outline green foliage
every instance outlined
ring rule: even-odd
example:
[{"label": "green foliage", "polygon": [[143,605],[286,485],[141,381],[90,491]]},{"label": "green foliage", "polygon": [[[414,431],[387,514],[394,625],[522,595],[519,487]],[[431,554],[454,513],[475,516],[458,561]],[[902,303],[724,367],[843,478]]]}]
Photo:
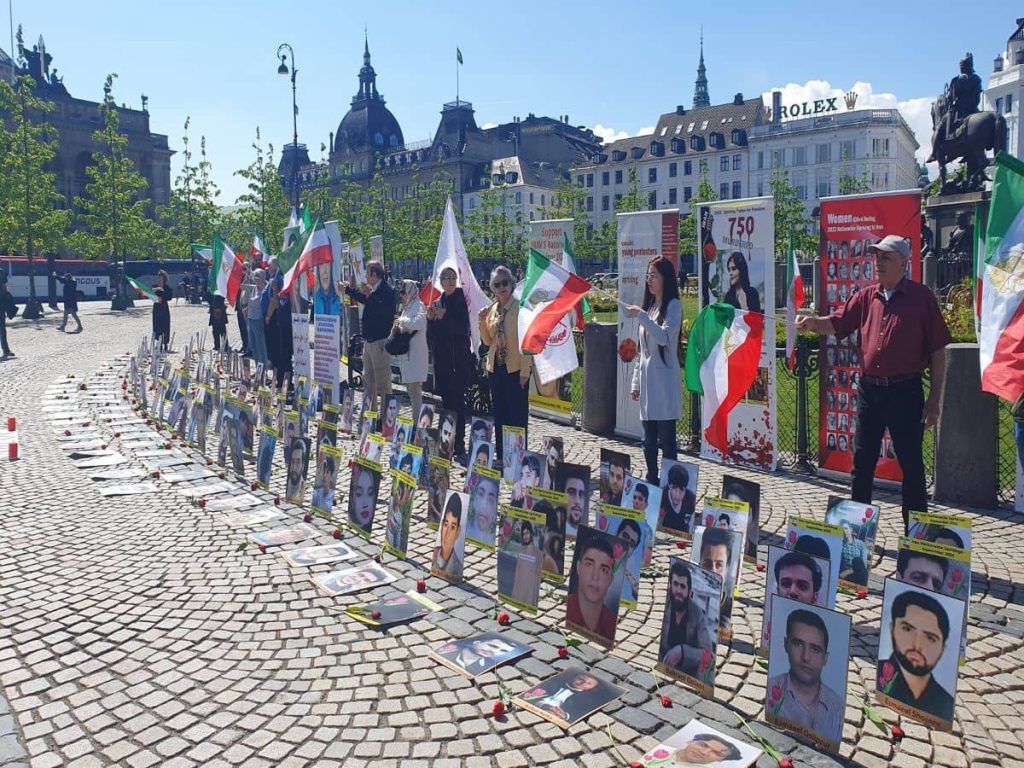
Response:
[{"label": "green foliage", "polygon": [[235,243],[250,242],[254,235],[259,235],[262,241],[272,252],[276,252],[282,240],[281,232],[289,220],[291,207],[286,198],[278,170],[274,163],[274,147],[269,142],[265,147],[261,142],[260,130],[257,126],[255,142],[251,145],[256,154],[253,162],[245,168],[235,171],[235,175],[247,181],[247,190],[237,198],[236,204],[240,206],[225,223],[228,242]]},{"label": "green foliage", "polygon": [[[198,164],[193,163],[193,152],[190,146],[189,130],[190,118],[186,118],[182,140],[183,165],[171,194],[169,204],[158,209],[158,214],[166,223],[163,241],[164,256],[168,258],[187,259],[191,257],[190,243],[211,243],[213,235],[218,229],[221,217],[215,200],[219,191],[210,176],[211,165],[207,157],[205,147],[205,137],[201,137],[200,159]],[[239,243],[232,243],[237,248]]]},{"label": "green foliage", "polygon": [[790,236],[792,235],[794,248],[805,253],[816,252],[818,245],[818,237],[814,230],[813,222],[808,215],[795,187],[790,183],[787,169],[776,168],[769,180],[769,188],[774,199],[775,251],[776,261],[785,260],[789,248]]},{"label": "green foliage", "polygon": [[838,170],[839,178],[838,192],[840,196],[867,193],[872,191],[869,175],[866,166],[863,170],[860,176],[854,176],[847,163],[849,159],[848,152],[844,149],[842,153],[841,162],[840,166]]},{"label": "green foliage", "polygon": [[103,102],[99,105],[103,127],[92,134],[97,149],[92,156],[92,164],[85,169],[90,180],[85,186],[86,196],[75,199],[81,229],[70,237],[72,248],[85,258],[119,260],[126,257],[148,258],[162,237],[160,227],[145,215],[149,201],[143,195],[149,184],[124,153],[129,139],[119,130],[119,114],[111,93],[116,73],[106,77]]},{"label": "green foliage", "polygon": [[515,193],[503,182],[483,190],[479,196],[479,204],[469,212],[466,218],[466,248],[471,259],[485,259],[498,261],[510,265],[519,265],[523,263],[526,255],[526,228],[523,223],[522,206],[515,198]]},{"label": "green foliage", "polygon": [[973,298],[975,294],[974,281],[970,278],[964,278],[958,285],[951,288],[947,295],[947,301],[941,305],[941,311],[954,342],[962,342],[975,343],[977,339],[975,331],[975,321],[973,303]]},{"label": "green foliage", "polygon": [[633,167],[628,170],[628,192],[616,202],[615,209],[617,213],[644,211],[650,208],[647,195],[641,192],[639,185],[637,170]]},{"label": "green foliage", "polygon": [[699,250],[698,233],[698,209],[700,204],[717,200],[717,195],[709,181],[706,167],[702,165],[700,171],[697,193],[689,201],[690,213],[684,217],[680,223],[680,235],[679,254],[698,254]]},{"label": "green foliage", "polygon": [[70,220],[70,212],[59,208],[64,201],[56,186],[54,173],[47,168],[57,154],[56,137],[53,131],[47,128],[45,115],[53,110],[53,105],[33,96],[30,76],[19,77],[14,88],[6,81],[0,83],[0,113],[9,116],[9,121],[0,121],[0,247],[10,253],[21,252],[31,255],[58,252]]}]

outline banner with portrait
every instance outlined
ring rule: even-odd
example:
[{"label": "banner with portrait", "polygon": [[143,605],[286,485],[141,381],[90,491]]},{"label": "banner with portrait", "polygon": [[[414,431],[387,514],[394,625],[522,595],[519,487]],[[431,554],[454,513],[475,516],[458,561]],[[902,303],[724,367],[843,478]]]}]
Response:
[{"label": "banner with portrait", "polygon": [[[773,314],[775,307],[775,261],[774,202],[771,197],[719,201],[699,206],[701,268],[699,273],[701,307],[714,303],[726,303],[743,311]],[[750,388],[729,414],[728,452],[723,453],[705,439],[701,444],[701,458],[774,472],[778,456],[776,406],[775,347],[775,323],[767,321],[764,325],[761,357],[756,378]]]},{"label": "banner with portrait", "polygon": [[309,354],[310,350],[309,337],[309,316],[303,313],[293,312],[291,316],[292,322],[292,342],[293,346],[292,355],[293,376],[309,378],[311,374]]},{"label": "banner with portrait", "polygon": [[[678,208],[617,214],[618,296],[622,304],[641,306],[643,301],[647,266],[652,259],[658,256],[668,258],[678,271],[679,221]],[[616,384],[616,435],[638,439],[643,435],[640,419],[639,403],[630,397],[633,367],[639,348],[639,319],[628,317],[621,303],[618,308],[618,354]]]},{"label": "banner with portrait", "polygon": [[[572,389],[572,374],[555,379],[544,384],[540,383],[535,364],[530,387],[530,409],[532,415],[544,417],[565,424],[571,423]],[[563,257],[565,238],[571,243],[574,235],[574,219],[559,219],[557,220],[533,221],[529,223],[528,247],[541,253],[555,263],[564,266]],[[574,345],[572,318],[567,315],[555,328],[547,342],[549,346]]]},{"label": "banner with portrait", "polygon": [[313,380],[322,386],[330,387],[332,395],[332,404],[339,405],[340,383],[340,359],[341,355],[340,316],[330,315],[316,315],[314,319],[314,355]]},{"label": "banner with portrait", "polygon": [[[816,277],[820,286],[817,310],[819,316],[826,316],[842,306],[857,292],[876,284],[875,262],[868,254],[868,247],[888,235],[898,235],[909,239],[911,247],[908,278],[918,281],[922,278],[921,245],[921,191],[909,190],[828,198],[821,199],[820,220],[820,270]],[[857,394],[861,369],[858,334],[854,333],[846,339],[822,337],[819,355],[819,470],[828,476],[847,476],[851,472],[857,416]],[[900,483],[902,476],[888,431],[883,437],[875,479]]]}]

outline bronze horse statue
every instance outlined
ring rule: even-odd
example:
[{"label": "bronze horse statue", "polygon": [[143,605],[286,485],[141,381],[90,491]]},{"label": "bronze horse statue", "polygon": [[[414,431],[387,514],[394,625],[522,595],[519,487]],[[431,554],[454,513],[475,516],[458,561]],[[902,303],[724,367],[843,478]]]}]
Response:
[{"label": "bronze horse statue", "polygon": [[[950,98],[948,92],[934,101],[931,110],[933,128],[932,145],[932,157],[938,164],[943,191],[967,192],[981,190],[988,179],[985,173],[988,162],[986,150],[1005,150],[1007,146],[1007,127],[1003,115],[993,111],[976,112],[959,121],[947,120]],[[966,167],[966,178],[962,187],[954,190],[947,185],[946,165],[956,159],[962,159]],[[953,122],[952,127],[947,135],[946,125]]]}]

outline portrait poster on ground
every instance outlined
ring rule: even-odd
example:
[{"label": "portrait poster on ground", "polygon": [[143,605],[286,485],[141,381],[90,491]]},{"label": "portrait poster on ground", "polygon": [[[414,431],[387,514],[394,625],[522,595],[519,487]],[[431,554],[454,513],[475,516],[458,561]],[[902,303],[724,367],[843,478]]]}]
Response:
[{"label": "portrait poster on ground", "polygon": [[727,640],[732,638],[732,614],[735,596],[741,573],[743,533],[722,528],[698,526],[694,529],[693,542],[690,552],[690,561],[721,576],[723,580],[722,601],[719,613],[718,639]]},{"label": "portrait poster on ground", "polygon": [[273,457],[279,435],[273,426],[265,425],[260,428],[260,440],[257,458],[257,484],[264,492],[269,490],[273,464]]},{"label": "portrait poster on ground", "polygon": [[531,653],[532,648],[498,632],[487,632],[458,640],[451,640],[428,652],[429,657],[464,676],[473,679],[492,670],[503,664]]},{"label": "portrait poster on ground", "polygon": [[[849,662],[851,617],[844,613],[774,595],[771,596],[773,621],[776,628],[772,635],[769,647],[765,708],[766,720],[771,724],[791,730],[827,750],[838,752],[842,740]],[[808,708],[803,700],[807,692],[817,688],[816,705]]]},{"label": "portrait poster on ground", "polygon": [[766,581],[761,638],[757,653],[767,659],[772,629],[772,595],[778,595],[804,603],[834,609],[836,594],[828,589],[831,572],[831,562],[826,558],[769,544],[766,572]]},{"label": "portrait poster on ground", "polygon": [[330,597],[356,593],[381,584],[386,584],[395,580],[396,576],[381,565],[371,561],[360,565],[334,572],[319,574],[311,576],[311,580],[317,588]]},{"label": "portrait poster on ground", "polygon": [[522,611],[533,614],[537,614],[542,564],[542,553],[536,545],[533,533],[535,528],[544,524],[544,516],[538,513],[506,504],[501,507],[497,525],[496,547],[497,551],[497,593],[500,600]]},{"label": "portrait poster on ground", "polygon": [[321,455],[318,459],[314,480],[311,503],[312,508],[329,518],[335,504],[337,476],[341,465],[342,450],[332,445],[323,445],[321,449]]},{"label": "portrait poster on ground", "polygon": [[643,756],[639,762],[642,768],[668,768],[672,766],[702,766],[706,768],[751,768],[764,753],[761,749],[744,743],[694,719],[683,728]]},{"label": "portrait poster on ground", "polygon": [[314,361],[313,378],[317,383],[331,388],[333,402],[337,404],[340,385],[340,364],[341,350],[340,315],[316,315],[314,329]]},{"label": "portrait poster on ground", "polygon": [[465,490],[470,499],[469,506],[467,540],[474,545],[493,552],[495,546],[495,528],[498,512],[498,505],[500,493],[500,473],[496,470],[490,469],[490,465],[471,465]]},{"label": "portrait poster on ground", "polygon": [[436,528],[440,521],[444,503],[450,486],[451,462],[443,457],[435,455],[429,455],[427,463],[428,468],[427,483],[428,500],[427,523],[428,527]]},{"label": "portrait poster on ground", "polygon": [[[534,369],[530,387],[530,407],[532,415],[541,416],[562,423],[571,423],[573,373],[568,374],[542,384],[539,377],[538,366],[543,365],[543,360],[538,356],[534,361]],[[528,237],[530,248],[539,252],[555,263],[565,267],[563,256],[566,241],[572,242],[574,235],[574,219],[559,219],[530,222]],[[576,355],[573,333],[573,317],[567,314],[557,325],[548,340],[545,353],[549,354],[556,349]]]},{"label": "portrait poster on ground", "polygon": [[843,542],[842,557],[839,567],[839,583],[841,587],[856,590],[866,587],[873,557],[874,542],[877,530],[880,506],[830,496],[825,518],[826,523],[839,526],[843,532]]},{"label": "portrait poster on ground", "polygon": [[416,477],[400,470],[391,470],[392,479],[385,537],[385,549],[395,555],[404,559],[407,553],[413,496],[417,485]]},{"label": "portrait poster on ground", "polygon": [[618,296],[621,303],[618,307],[618,339],[616,385],[616,435],[638,439],[642,437],[639,404],[630,397],[633,368],[639,349],[639,320],[627,316],[624,305],[639,305],[643,304],[647,266],[654,257],[663,256],[671,261],[678,271],[679,211],[675,208],[659,210],[617,214]]},{"label": "portrait poster on ground", "polygon": [[565,536],[567,540],[575,540],[578,527],[590,525],[590,509],[591,469],[588,465],[567,463],[563,462],[559,465],[554,482],[554,490],[565,494],[567,499],[567,512]]},{"label": "portrait poster on ground", "polygon": [[292,357],[293,377],[303,376],[307,378],[311,376],[309,351],[310,351],[309,338],[309,319],[307,314],[297,313],[292,313],[292,334],[293,352]]},{"label": "portrait poster on ground", "polygon": [[546,581],[558,584],[564,583],[565,536],[566,516],[568,499],[565,493],[530,487],[527,491],[527,503],[524,505],[538,516],[533,527],[533,545],[542,552],[542,578]]},{"label": "portrait poster on ground", "polygon": [[576,546],[570,572],[566,613],[566,627],[607,648],[614,646],[618,617],[622,580],[614,578],[617,571],[624,568],[629,544],[614,534],[583,526],[578,529]]},{"label": "portrait poster on ground", "polygon": [[721,498],[728,500],[748,503],[749,509],[744,554],[745,562],[756,563],[757,557],[757,548],[759,537],[760,483],[727,474],[722,477],[722,487]]},{"label": "portrait poster on ground", "polygon": [[[939,592],[965,602],[965,622],[969,618],[971,587],[971,551],[951,545],[917,538],[900,537],[895,578],[899,581]],[[960,665],[966,663],[966,629],[965,625],[960,652]],[[949,541],[946,537],[938,541]]]},{"label": "portrait poster on ground", "polygon": [[365,539],[370,539],[378,499],[381,479],[381,471],[379,465],[360,457],[352,464],[348,505],[348,527]]},{"label": "portrait poster on ground", "polygon": [[[774,314],[775,304],[775,263],[774,200],[769,197],[703,203],[699,208],[701,267],[699,271],[701,308],[713,303],[725,303],[742,312]],[[710,436],[718,433],[709,429],[717,413],[717,403],[705,394],[702,398],[702,427],[701,458],[774,472],[777,459],[776,388],[775,373],[775,322],[763,321],[762,351],[757,374],[752,385],[727,415],[728,425],[724,444]]]},{"label": "portrait poster on ground", "polygon": [[295,567],[305,567],[314,565],[332,563],[355,558],[357,553],[342,542],[335,542],[331,544],[294,549],[281,553],[286,562]]},{"label": "portrait poster on ground", "polygon": [[719,618],[722,596],[723,578],[718,574],[678,558],[671,557],[666,597],[656,670],[694,688],[707,698],[713,698]]},{"label": "portrait poster on ground", "polygon": [[386,627],[424,617],[433,612],[439,612],[443,610],[441,606],[413,589],[403,594],[396,593],[384,598],[362,605],[348,606],[345,612],[353,618],[371,627]]},{"label": "portrait poster on ground", "polygon": [[908,536],[912,539],[927,541],[967,550],[971,550],[973,541],[972,528],[972,518],[966,515],[931,513],[911,511],[909,515]]},{"label": "portrait poster on ground", "polygon": [[522,454],[526,446],[526,429],[521,427],[505,426],[503,432],[502,477],[507,482],[514,482],[519,475]]},{"label": "portrait poster on ground", "polygon": [[930,728],[946,731],[952,730],[959,663],[959,652],[964,625],[965,601],[890,578],[886,579],[880,623],[876,691],[879,702],[900,714],[917,719]]},{"label": "portrait poster on ground", "polygon": [[620,697],[626,690],[574,665],[560,672],[514,698],[515,704],[566,729]]},{"label": "portrait poster on ground", "polygon": [[462,582],[465,557],[465,541],[469,503],[469,497],[464,493],[449,490],[445,503],[431,558],[431,575],[436,576],[455,584]]},{"label": "portrait poster on ground", "polygon": [[662,464],[661,482],[662,492],[661,509],[659,513],[658,531],[685,538],[691,538],[692,532],[691,527],[697,499],[696,495],[699,472],[698,464],[694,462],[683,462],[665,459]]},{"label": "portrait poster on ground", "polygon": [[838,590],[840,565],[842,560],[843,540],[843,531],[840,526],[829,524],[816,520],[791,516],[788,519],[785,548],[798,551],[829,560],[830,566],[827,590],[834,595]]},{"label": "portrait poster on ground", "polygon": [[[820,199],[820,271],[815,277],[820,283],[818,315],[826,316],[845,304],[857,291],[867,289],[877,281],[874,259],[868,254],[868,247],[888,235],[897,235],[910,239],[909,279],[916,281],[922,280],[921,241],[921,190],[916,189]],[[844,340],[830,336],[822,338],[819,356],[819,471],[830,477],[844,477],[851,472],[856,428],[858,389],[861,366],[857,337],[856,332]],[[875,480],[902,482],[902,474],[894,453],[890,436],[887,431],[883,436],[880,459],[875,472]]]},{"label": "portrait poster on ground", "polygon": [[749,514],[749,505],[744,501],[733,501],[722,498],[709,498],[705,500],[703,510],[695,510],[693,528],[702,525],[708,528],[716,527],[743,533],[745,541]]}]

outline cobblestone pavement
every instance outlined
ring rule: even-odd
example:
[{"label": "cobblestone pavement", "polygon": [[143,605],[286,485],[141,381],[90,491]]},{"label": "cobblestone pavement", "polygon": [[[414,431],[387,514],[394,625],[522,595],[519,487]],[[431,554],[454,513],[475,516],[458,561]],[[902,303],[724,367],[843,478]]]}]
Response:
[{"label": "cobblestone pavement", "polygon": [[[549,594],[535,620],[517,615],[507,633],[534,646],[534,654],[497,674],[512,691],[518,691],[572,662],[587,664],[626,687],[624,699],[566,732],[522,710],[496,720],[489,711],[498,691],[493,675],[473,683],[437,667],[424,653],[446,639],[495,628],[493,556],[467,547],[467,586],[446,586],[430,578],[430,594],[446,612],[383,632],[368,629],[338,612],[366,595],[328,600],[276,553],[237,549],[246,531],[226,527],[223,514],[194,507],[162,477],[156,494],[103,499],[84,473],[72,466],[37,407],[46,387],[69,373],[85,377],[133,349],[150,325],[146,306],[121,314],[87,303],[80,336],[58,333],[53,315],[35,326],[18,320],[8,328],[17,358],[0,364],[0,415],[17,415],[22,459],[0,467],[0,685],[12,716],[0,705],[0,766],[130,766],[330,765],[425,766],[626,765],[695,715],[742,739],[736,713],[753,720],[762,717],[766,672],[752,660],[762,612],[764,574],[746,569],[735,613],[733,642],[719,645],[716,700],[706,700],[680,685],[653,678],[666,577],[642,580],[638,608],[620,619],[619,643],[609,655],[588,644],[572,649],[570,662],[557,658],[564,605]],[[861,713],[859,694],[872,688],[883,577],[893,571],[900,515],[894,497],[885,495],[870,594],[863,600],[840,594],[837,606],[853,617],[849,692],[841,754],[834,758],[759,722],[752,725],[801,766],[1018,766],[1024,763],[1024,592],[1018,582],[1020,516],[1006,511],[964,510],[974,518],[974,566],[968,660],[961,673],[953,733],[935,732],[878,706],[888,724],[902,724],[907,737],[897,746]],[[736,473],[762,483],[762,544],[779,539],[788,513],[822,517],[828,493],[844,493],[844,486],[800,475]],[[530,437],[563,436],[568,460],[597,466],[600,447],[620,447],[642,462],[638,447],[534,420]],[[409,561],[385,557],[400,592],[411,588],[429,566],[432,532],[415,522]],[[177,305],[171,313],[179,341],[207,320],[202,309]],[[724,468],[701,461],[698,495],[715,493]],[[660,537],[653,564],[664,566],[677,549]],[[379,525],[372,544],[345,538],[368,556],[383,539]],[[105,425],[98,425],[111,444],[130,455]],[[674,705],[664,709],[657,698],[657,683]],[[298,520],[302,511],[284,504],[286,518]],[[418,498],[414,520],[422,520],[424,503]],[[326,543],[331,525],[317,521]],[[337,486],[348,488],[345,469]]]}]

